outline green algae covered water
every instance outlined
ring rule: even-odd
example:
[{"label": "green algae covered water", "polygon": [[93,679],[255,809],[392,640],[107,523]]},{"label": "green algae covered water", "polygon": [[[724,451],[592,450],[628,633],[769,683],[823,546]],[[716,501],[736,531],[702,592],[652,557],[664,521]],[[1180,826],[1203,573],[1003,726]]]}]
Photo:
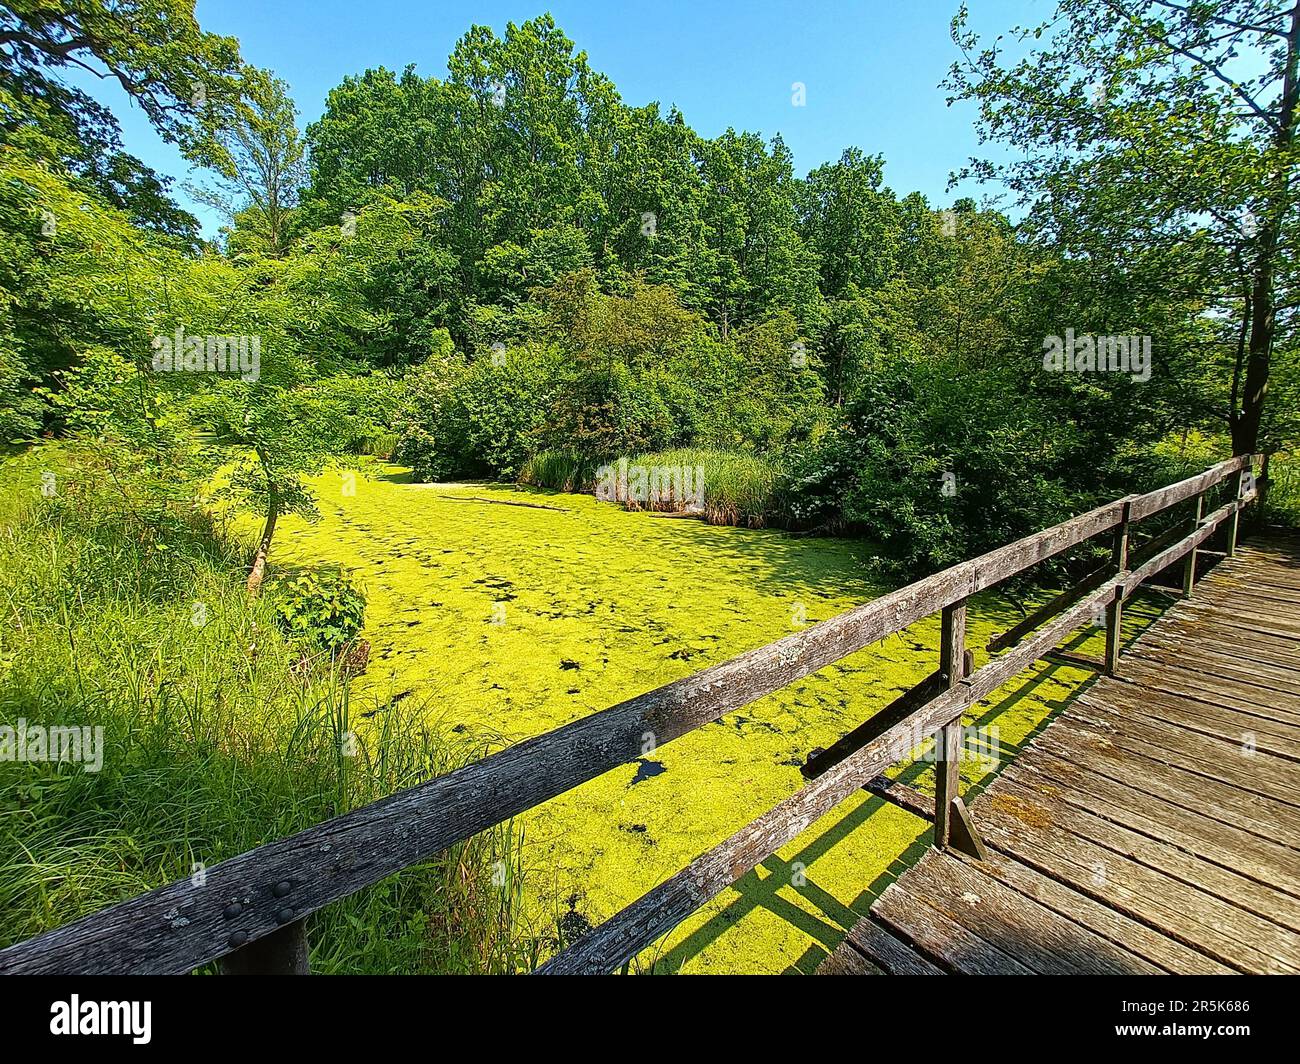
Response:
[{"label": "green algae covered water", "polygon": [[[590,497],[499,485],[413,484],[399,468],[376,463],[352,478],[333,471],[315,479],[321,521],[284,520],[271,556],[278,566],[339,563],[358,579],[369,598],[365,636],[372,644],[369,670],[357,684],[378,697],[419,697],[445,726],[519,741],[613,705],[870,600],[884,590],[865,577],[864,545],[850,540],[802,537],[632,512]],[[811,750],[832,743],[936,668],[938,620],[936,616],[524,814],[524,932],[552,939],[560,926],[570,938],[609,916],[802,786],[799,768]],[[757,973],[812,969],[887,882],[922,851],[927,824],[877,799],[858,796],[845,802],[637,960],[636,970]],[[1043,663],[978,707],[966,723],[984,727],[982,752],[962,764],[963,790],[983,778],[994,765],[986,746],[995,739],[1005,760],[1087,676],[1083,672]],[[985,596],[971,610],[968,642],[982,665],[987,638],[1021,616],[1012,606]],[[931,772],[922,761],[902,768],[906,778],[931,791]],[[1075,645],[1095,654],[1100,635],[1085,635]],[[1128,624],[1144,624],[1143,610],[1131,610]]]}]

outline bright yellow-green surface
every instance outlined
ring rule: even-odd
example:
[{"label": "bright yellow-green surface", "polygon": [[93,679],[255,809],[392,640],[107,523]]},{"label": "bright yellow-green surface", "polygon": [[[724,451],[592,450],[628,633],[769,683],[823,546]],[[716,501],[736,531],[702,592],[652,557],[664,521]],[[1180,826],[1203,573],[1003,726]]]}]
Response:
[{"label": "bright yellow-green surface", "polygon": [[[863,546],[853,541],[799,537],[636,513],[586,497],[502,485],[412,485],[395,467],[374,465],[351,481],[335,471],[314,480],[322,516],[320,522],[283,521],[271,557],[276,565],[340,563],[359,578],[368,596],[369,671],[360,683],[375,694],[432,697],[445,724],[498,733],[510,742],[539,734],[825,619],[881,593],[863,576]],[[526,918],[535,934],[552,935],[559,920],[570,932],[600,922],[802,786],[798,766],[813,748],[827,746],[936,668],[937,619],[931,619],[525,814]],[[698,972],[777,972],[814,967],[886,882],[920,851],[926,824],[880,801],[858,797],[846,802],[640,958],[637,967]],[[1083,678],[1082,672],[1044,665],[981,707],[971,721],[996,726],[1005,758]],[[1010,605],[987,598],[971,610],[969,645],[978,648],[1020,616]],[[964,784],[976,781],[990,766],[975,760],[963,766]],[[930,773],[918,765],[904,772],[929,789]]]}]

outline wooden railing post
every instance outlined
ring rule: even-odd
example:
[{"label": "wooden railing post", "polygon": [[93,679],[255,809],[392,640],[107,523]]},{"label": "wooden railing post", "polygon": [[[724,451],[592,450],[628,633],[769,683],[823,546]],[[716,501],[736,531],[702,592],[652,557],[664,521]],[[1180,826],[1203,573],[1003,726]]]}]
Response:
[{"label": "wooden railing post", "polygon": [[1257,495],[1255,509],[1254,526],[1257,530],[1262,528],[1266,520],[1266,511],[1271,478],[1270,473],[1271,453],[1266,453],[1262,455],[1259,477],[1256,483]]},{"label": "wooden railing post", "polygon": [[[1196,575],[1197,550],[1194,546],[1187,554],[1184,565],[1183,582],[1183,597],[1191,597],[1193,591]],[[1205,496],[1203,492],[1196,496],[1195,514],[1192,524],[1191,532],[1195,532],[1200,525],[1205,513]]]},{"label": "wooden railing post", "polygon": [[301,919],[288,924],[222,957],[219,962],[221,973],[228,975],[310,975],[308,940],[306,930],[306,919]]},{"label": "wooden railing post", "polygon": [[[950,842],[954,800],[959,798],[959,764],[962,720],[960,716],[935,734],[935,766],[936,784],[934,830],[934,846],[943,848]],[[966,600],[943,608],[941,615],[940,662],[940,689],[946,691],[956,686],[963,677],[967,611]]]},{"label": "wooden railing post", "polygon": [[[1106,621],[1105,674],[1114,675],[1118,668],[1121,642],[1121,629],[1124,597],[1122,585],[1116,588],[1114,598],[1107,607]],[[1131,503],[1126,501],[1123,506],[1121,522],[1116,531],[1112,554],[1112,566],[1117,575],[1122,575],[1128,568],[1130,512]]]},{"label": "wooden railing post", "polygon": [[[1225,549],[1225,556],[1229,558],[1235,556],[1239,532],[1241,510],[1237,509],[1229,518]],[[1238,503],[1246,493],[1248,484],[1253,476],[1253,463],[1238,473],[1236,497]]]}]

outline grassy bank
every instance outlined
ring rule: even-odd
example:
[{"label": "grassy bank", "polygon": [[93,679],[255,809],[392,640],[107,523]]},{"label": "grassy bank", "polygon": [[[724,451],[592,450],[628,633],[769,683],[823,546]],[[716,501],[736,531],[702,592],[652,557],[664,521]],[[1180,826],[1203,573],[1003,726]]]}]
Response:
[{"label": "grassy bank", "polygon": [[[358,697],[326,658],[303,668],[303,649],[280,633],[270,601],[248,601],[243,590],[243,552],[194,505],[158,506],[109,476],[91,452],[44,449],[0,466],[0,724],[103,728],[101,769],[70,763],[0,760],[0,945],[21,940],[163,883],[187,878],[202,891],[204,868],[482,756],[493,741],[481,732],[474,741],[439,728],[428,705]],[[530,966],[513,937],[512,915],[520,887],[517,840],[507,827],[459,844],[437,858],[326,909],[312,919],[313,969],[320,972],[492,972]]]},{"label": "grassy bank", "polygon": [[1270,481],[1267,499],[1266,519],[1270,522],[1292,527],[1300,527],[1300,451],[1275,453],[1270,462]]}]

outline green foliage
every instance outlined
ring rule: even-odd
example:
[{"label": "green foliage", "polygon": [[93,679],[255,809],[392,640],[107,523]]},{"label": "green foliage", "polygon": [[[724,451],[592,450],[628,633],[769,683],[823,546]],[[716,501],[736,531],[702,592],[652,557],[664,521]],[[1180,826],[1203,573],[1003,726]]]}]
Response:
[{"label": "green foliage", "polygon": [[[10,621],[0,628],[0,720],[103,729],[102,766],[94,773],[77,763],[0,761],[0,946],[12,944],[169,882],[189,879],[198,864],[208,866],[454,769],[485,754],[483,739],[470,740],[431,725],[432,708],[418,699],[397,703],[354,695],[327,658],[294,668],[300,653],[280,629],[270,601],[248,599],[239,566],[242,548],[219,535],[211,517],[187,498],[148,519],[138,510],[152,486],[105,464],[98,450],[48,445],[0,466],[0,588]],[[321,972],[493,972],[526,969],[512,925],[518,898],[518,840],[507,826],[465,842],[333,906],[311,919],[312,969]],[[504,886],[493,883],[498,861],[510,870]]]},{"label": "green foliage", "polygon": [[[49,116],[61,122],[70,137],[91,133],[103,138],[105,126],[116,132],[113,118],[84,92],[66,85],[59,75],[69,69],[86,69],[101,77],[112,77],[143,111],[162,138],[182,145],[195,158],[210,159],[206,120],[212,113],[226,113],[240,95],[236,77],[240,64],[237,40],[201,31],[194,15],[194,0],[84,0],[56,6],[40,0],[7,0],[0,12],[0,36],[7,47],[0,61],[0,87],[47,104]],[[202,85],[206,91],[196,99],[196,87]]]},{"label": "green foliage", "polygon": [[1059,0],[1050,19],[1010,31],[1017,47],[982,43],[970,29],[964,4],[953,22],[952,34],[963,55],[945,82],[953,97],[978,104],[981,137],[1007,146],[1004,163],[978,159],[963,173],[1005,183],[1029,211],[1029,229],[1058,255],[1086,266],[1092,288],[1105,290],[1111,314],[1157,309],[1141,331],[1153,335],[1166,307],[1201,327],[1196,362],[1211,365],[1218,392],[1181,405],[1180,416],[1230,428],[1236,453],[1248,453],[1276,429],[1268,421],[1281,405],[1264,403],[1275,350],[1284,357],[1296,346],[1293,316],[1281,310],[1295,304],[1296,275],[1291,253],[1300,220],[1293,185],[1300,154],[1295,74],[1300,58],[1297,13],[1265,0],[1220,0],[1216,3],[1115,3],[1110,0]]},{"label": "green foliage", "polygon": [[357,635],[364,625],[366,598],[341,569],[314,569],[283,576],[277,583],[273,597],[276,616],[280,627],[286,634],[333,653],[345,648]]},{"label": "green foliage", "polygon": [[1083,500],[1078,488],[1066,489],[1076,433],[1069,425],[1053,422],[1033,396],[1020,394],[1012,404],[1006,400],[1016,378],[1004,368],[960,374],[918,359],[896,360],[864,375],[845,409],[843,423],[796,459],[783,487],[792,524],[815,528],[848,526],[880,544],[883,565],[911,578],[999,546],[1064,518]]},{"label": "green foliage", "polygon": [[405,409],[401,417],[402,432],[394,454],[396,460],[412,466],[417,479],[445,479],[454,475],[514,477],[534,448],[534,436],[542,417],[554,352],[543,345],[527,345],[511,352],[494,351],[471,363],[455,358],[430,360],[406,377]]},{"label": "green foliage", "polygon": [[413,466],[417,477],[435,479],[459,475],[516,476],[538,450],[562,453],[586,468],[623,455],[693,444],[724,448],[776,449],[790,439],[803,439],[825,415],[820,379],[810,362],[792,357],[804,351],[793,315],[779,314],[721,341],[702,316],[683,307],[671,289],[630,276],[615,295],[600,291],[595,273],[589,270],[564,275],[551,288],[539,289],[510,316],[513,322],[526,321],[538,339],[495,345],[470,363],[454,357],[432,360],[406,376],[407,404],[402,441],[394,457]]},{"label": "green foliage", "polygon": [[1270,477],[1267,499],[1266,519],[1273,523],[1294,528],[1300,527],[1300,454],[1294,451],[1275,454],[1271,462]]},{"label": "green foliage", "polygon": [[533,289],[589,266],[610,290],[635,273],[676,290],[685,306],[705,312],[715,324],[730,329],[788,308],[802,320],[817,304],[816,262],[798,231],[792,157],[778,137],[769,144],[755,134],[729,131],[711,142],[694,133],[675,110],[664,116],[657,105],[630,109],[547,15],[507,27],[502,37],[476,25],[456,44],[445,79],[420,79],[409,66],[400,76],[383,68],[345,79],[327,98],[324,116],[308,128],[313,178],[303,206],[316,226],[335,224],[342,213],[386,196],[404,200],[420,192],[448,206],[434,244],[457,265],[457,304],[443,321],[464,348],[484,342],[474,329],[476,307],[515,306]]},{"label": "green foliage", "polygon": [[278,258],[288,251],[297,227],[297,200],[306,178],[305,146],[296,125],[296,109],[284,82],[257,68],[247,67],[242,72],[240,95],[231,114],[212,124],[212,139],[220,150],[213,167],[214,177],[209,184],[194,189],[198,199],[222,212],[235,226],[229,234],[229,248],[236,253],[252,252]]},{"label": "green foliage", "polygon": [[[698,505],[701,516],[710,523],[761,528],[770,522],[785,523],[788,507],[782,495],[783,473],[774,460],[747,453],[703,448],[679,448],[669,450],[634,454],[624,459],[628,468],[685,471],[682,479],[699,493],[699,499],[687,500],[675,497],[659,500],[616,499],[634,509],[644,507],[682,513],[688,500]],[[521,482],[555,490],[590,493],[597,489],[604,464],[560,451],[543,451],[529,459],[519,477]]]},{"label": "green foliage", "polygon": [[613,362],[604,368],[586,366],[572,374],[556,392],[543,437],[544,444],[551,447],[567,446],[575,454],[584,459],[609,458],[635,450],[666,446],[673,437],[673,426],[668,406],[654,388],[652,381],[640,376],[623,362]]}]

